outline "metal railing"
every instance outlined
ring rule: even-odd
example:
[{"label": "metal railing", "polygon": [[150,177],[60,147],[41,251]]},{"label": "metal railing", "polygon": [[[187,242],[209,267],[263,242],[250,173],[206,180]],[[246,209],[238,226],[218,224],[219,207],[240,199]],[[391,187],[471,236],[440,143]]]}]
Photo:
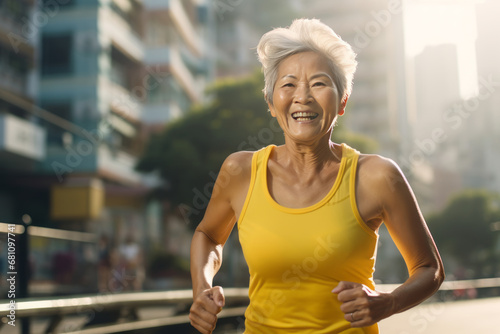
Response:
[{"label": "metal railing", "polygon": [[[37,333],[82,334],[98,334],[117,333],[189,324],[188,312],[192,301],[192,290],[187,290],[117,293],[107,292],[88,295],[76,295],[60,297],[21,298],[28,295],[27,269],[23,268],[26,262],[27,249],[20,247],[17,251],[19,268],[16,279],[16,299],[0,300],[0,329],[14,319],[21,325],[23,334],[32,333],[30,328],[33,321],[43,319],[37,323]],[[12,233],[16,235],[16,247],[27,243],[27,235],[90,243],[94,243],[98,240],[94,234],[81,232],[58,230],[24,224],[15,225],[0,223],[0,233]],[[500,288],[500,277],[483,279],[450,281],[444,282],[433,300],[447,300],[461,290],[495,288]],[[242,321],[248,301],[248,288],[225,288],[226,306],[219,315],[219,319],[235,320]],[[400,284],[377,284],[377,290],[389,292],[397,288]],[[72,326],[63,326],[76,317],[84,317],[85,323]],[[157,317],[152,317],[150,313],[151,308],[155,309]]]},{"label": "metal railing", "polygon": [[[44,298],[21,299],[15,301],[15,308],[11,308],[8,300],[0,305],[0,317],[4,318],[0,324],[1,326],[9,322],[9,315],[13,314],[15,318],[50,317],[50,321],[44,333],[75,334],[100,334],[113,333],[190,323],[187,312],[192,302],[192,290],[178,290],[172,291],[138,292],[129,293],[88,295],[64,297],[50,299]],[[164,312],[170,316],[153,319],[141,319],[137,318],[131,321],[119,322],[127,319],[113,319],[114,324],[101,324],[74,331],[62,331],[60,325],[66,316],[82,314],[86,315],[114,311],[121,315],[134,313],[141,308],[159,307],[174,308],[174,312]],[[219,318],[224,318],[242,316],[248,303],[248,289],[244,288],[225,288],[226,308],[219,314]]]},{"label": "metal railing", "polygon": [[[50,321],[44,332],[48,333],[71,334],[107,334],[163,327],[189,323],[188,311],[192,301],[192,290],[178,290],[172,291],[138,292],[131,293],[87,295],[81,296],[64,297],[49,299],[45,298],[21,299],[16,301],[14,312],[16,318],[49,317]],[[95,325],[91,325],[79,330],[63,331],[59,326],[64,318],[69,315],[106,313],[112,311],[120,311],[119,314],[126,314],[125,310],[136,310],[150,307],[170,307],[173,311],[160,318],[146,319],[137,318],[121,322],[114,318],[112,323],[107,323]],[[226,306],[219,315],[219,319],[243,317],[248,301],[248,288],[224,288]],[[471,280],[447,281],[442,284],[440,291],[452,291],[462,289],[500,288],[500,277],[492,278]],[[11,311],[8,303],[0,303],[0,315],[3,319],[0,324],[5,324]],[[378,284],[377,289],[381,291],[392,291],[400,284]]]}]

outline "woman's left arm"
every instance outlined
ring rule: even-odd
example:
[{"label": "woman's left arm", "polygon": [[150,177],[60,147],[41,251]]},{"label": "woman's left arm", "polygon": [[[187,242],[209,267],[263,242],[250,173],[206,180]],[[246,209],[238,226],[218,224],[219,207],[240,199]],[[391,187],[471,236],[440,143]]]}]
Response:
[{"label": "woman's left arm", "polygon": [[345,314],[345,318],[352,323],[353,327],[362,327],[370,325],[396,313],[404,311],[420,303],[435,293],[444,279],[444,269],[439,253],[419,208],[412,190],[403,174],[396,164],[390,160],[375,156],[365,156],[358,172],[357,200],[363,217],[365,221],[384,222],[391,236],[402,255],[408,268],[409,278],[400,286],[390,293],[383,293],[371,290],[367,287],[355,282],[341,282],[332,292],[337,293],[339,300],[343,302],[341,309]]}]

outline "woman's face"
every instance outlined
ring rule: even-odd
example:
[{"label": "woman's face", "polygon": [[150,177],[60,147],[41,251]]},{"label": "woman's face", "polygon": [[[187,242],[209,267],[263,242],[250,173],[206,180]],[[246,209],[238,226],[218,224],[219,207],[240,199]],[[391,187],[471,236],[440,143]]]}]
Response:
[{"label": "woman's face", "polygon": [[337,88],[333,80],[334,76],[325,57],[314,52],[302,52],[285,58],[278,67],[278,77],[274,87],[273,100],[273,105],[269,104],[269,108],[273,117],[276,117],[287,138],[299,143],[308,143],[315,142],[326,136],[330,139],[332,129],[338,114],[343,115],[347,99],[340,101]]}]

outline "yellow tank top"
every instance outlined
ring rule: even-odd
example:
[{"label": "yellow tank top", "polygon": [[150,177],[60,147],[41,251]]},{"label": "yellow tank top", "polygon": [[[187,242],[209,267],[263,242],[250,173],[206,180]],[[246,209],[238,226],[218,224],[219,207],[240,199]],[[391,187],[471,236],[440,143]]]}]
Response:
[{"label": "yellow tank top", "polygon": [[261,333],[318,333],[378,333],[378,325],[362,328],[351,328],[340,309],[340,303],[331,291],[342,280],[362,283],[374,289],[373,275],[378,235],[364,223],[358,211],[355,199],[355,176],[359,152],[342,143],[342,155],[340,168],[336,181],[327,195],[314,205],[304,208],[287,208],[275,202],[268,190],[267,179],[267,162],[275,145],[268,146],[253,154],[250,187],[238,223],[239,238],[250,273],[249,297],[250,303],[245,313],[245,334]]}]

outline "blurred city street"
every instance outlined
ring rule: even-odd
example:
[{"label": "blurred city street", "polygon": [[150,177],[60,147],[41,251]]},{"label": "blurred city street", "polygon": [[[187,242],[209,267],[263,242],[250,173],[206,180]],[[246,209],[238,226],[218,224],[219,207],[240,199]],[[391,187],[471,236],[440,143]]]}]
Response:
[{"label": "blurred city street", "polygon": [[[263,95],[265,79],[255,52],[260,38],[272,28],[289,26],[297,18],[316,18],[334,30],[355,51],[357,64],[350,101],[329,139],[349,146],[364,154],[380,155],[397,163],[408,182],[443,261],[446,281],[432,300],[381,322],[381,334],[500,333],[500,98],[500,48],[498,43],[500,0],[449,1],[391,0],[322,1],[305,0],[0,0],[0,334],[77,333],[196,333],[187,320],[192,299],[191,244],[219,182],[229,184],[229,175],[220,172],[225,158],[235,152],[259,150],[267,146],[284,144],[284,132]],[[250,275],[240,242],[241,216],[232,208],[239,227],[227,231],[228,238],[224,243],[224,259],[213,283],[234,291],[233,302],[224,309],[215,334],[242,334]],[[384,224],[378,230],[373,281],[390,287],[408,279],[407,262]],[[354,207],[360,198],[350,190],[356,221],[360,214]],[[280,247],[268,242],[271,248],[265,259]],[[9,315],[17,320],[16,326],[9,325]],[[30,322],[22,332],[21,321]],[[305,253],[303,264],[311,258]]]},{"label": "blurred city street", "polygon": [[[446,302],[426,303],[382,321],[379,325],[381,334],[415,334],[419,333],[432,334],[441,334],[445,333],[462,334],[479,333],[484,334],[497,333],[500,326],[500,318],[497,313],[500,308],[500,297]],[[243,332],[235,328],[234,324],[241,326],[244,318],[240,317],[230,323],[221,321],[215,333],[222,334],[240,334]],[[155,318],[163,316],[168,316],[172,313],[166,308],[150,308],[142,311],[141,317],[148,318]],[[74,316],[66,319],[62,328],[66,330],[77,330],[85,321],[85,316]],[[36,321],[32,326],[32,334],[41,334],[46,326],[48,321]],[[0,334],[20,334],[20,327],[5,326],[0,330]],[[187,330],[192,333],[185,326],[185,330],[177,332],[181,334]],[[178,331],[167,331],[172,334]],[[160,327],[157,332],[162,332]]]}]

